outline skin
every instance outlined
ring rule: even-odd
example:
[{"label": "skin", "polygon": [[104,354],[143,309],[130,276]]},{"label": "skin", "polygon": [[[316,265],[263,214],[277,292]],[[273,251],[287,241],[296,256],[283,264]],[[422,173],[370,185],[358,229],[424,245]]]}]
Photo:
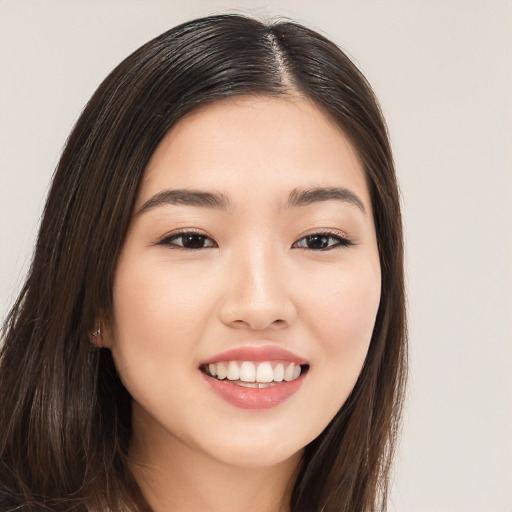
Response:
[{"label": "skin", "polygon": [[[224,100],[198,109],[175,125],[157,148],[145,172],[115,276],[113,321],[102,340],[111,348],[120,377],[133,398],[132,469],[154,511],[265,511],[288,510],[289,496],[304,446],[318,436],[340,409],[358,379],[368,348],[380,299],[380,266],[370,199],[364,172],[353,146],[334,122],[312,103],[296,94],[278,98],[248,96]],[[237,408],[212,392],[198,368],[201,362],[231,348],[269,345],[278,345],[306,359],[310,367],[299,390],[279,406],[258,410]],[[199,206],[164,204],[140,210],[155,195],[171,188],[221,193],[230,201],[227,210]],[[286,207],[291,190],[342,186],[358,197],[365,211],[351,200],[325,200],[302,206]],[[184,239],[168,237],[182,229],[200,232],[211,246],[186,250],[178,245]],[[329,230],[327,251],[304,247],[304,236]],[[353,245],[341,246],[337,237],[348,238]]]}]

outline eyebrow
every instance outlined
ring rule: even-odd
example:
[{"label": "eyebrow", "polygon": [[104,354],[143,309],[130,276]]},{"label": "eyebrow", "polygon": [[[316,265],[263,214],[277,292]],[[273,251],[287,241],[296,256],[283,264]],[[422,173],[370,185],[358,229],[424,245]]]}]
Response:
[{"label": "eyebrow", "polygon": [[[194,190],[180,189],[167,189],[156,194],[144,203],[138,212],[139,215],[157,207],[165,205],[194,206],[214,209],[225,211],[232,209],[233,205],[227,196],[221,193],[217,193]],[[341,187],[317,187],[315,188],[301,189],[297,188],[293,189],[290,194],[286,206],[287,208],[291,208],[305,206],[318,202],[329,201],[335,200],[354,204],[364,213],[366,213],[363,203],[356,194],[345,188]]]},{"label": "eyebrow", "polygon": [[139,215],[159,206],[166,205],[195,206],[222,210],[226,211],[232,207],[228,197],[223,194],[199,191],[195,190],[175,189],[168,189],[160,192],[153,196],[147,201],[143,205],[138,212]]},{"label": "eyebrow", "polygon": [[304,189],[295,189],[290,193],[287,205],[287,207],[296,207],[305,206],[316,202],[329,201],[333,200],[351,203],[358,207],[362,212],[366,214],[366,211],[362,201],[359,197],[348,189],[341,187],[316,187],[318,188]]}]

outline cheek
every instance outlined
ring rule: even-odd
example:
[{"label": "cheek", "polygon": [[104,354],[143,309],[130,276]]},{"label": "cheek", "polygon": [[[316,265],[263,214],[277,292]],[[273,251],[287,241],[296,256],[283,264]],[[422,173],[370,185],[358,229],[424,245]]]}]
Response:
[{"label": "cheek", "polygon": [[322,373],[322,381],[326,392],[320,395],[325,407],[334,415],[344,403],[356,382],[365,360],[372,335],[380,300],[380,272],[378,267],[368,266],[357,271],[339,272],[338,277],[324,280],[324,287],[316,289],[309,307],[311,324],[316,331],[315,336],[320,342],[321,349],[318,368]]},{"label": "cheek", "polygon": [[193,349],[201,340],[201,335],[210,316],[213,301],[211,295],[213,286],[201,286],[201,279],[197,272],[177,271],[173,266],[159,261],[152,261],[151,264],[139,265],[135,262],[121,259],[118,266],[113,292],[114,298],[114,320],[112,346],[112,352],[119,373],[127,388],[131,388],[130,381],[136,380],[152,379],[161,373],[161,366],[164,361],[168,371],[175,375],[185,371],[194,363],[190,358]]},{"label": "cheek", "polygon": [[357,280],[353,279],[343,280],[336,291],[332,301],[330,318],[327,322],[331,327],[328,338],[332,344],[333,352],[344,347],[347,351],[352,349],[357,352],[361,349],[366,350],[371,337],[380,300],[380,278],[377,282],[369,277]]},{"label": "cheek", "polygon": [[335,352],[345,346],[348,350],[352,344],[356,348],[370,339],[380,301],[381,285],[380,266],[373,264],[364,265],[352,265],[337,272],[331,272],[322,278],[316,280],[317,285],[313,289],[309,288],[309,309],[315,311],[316,325],[322,330],[325,343]]},{"label": "cheek", "polygon": [[178,271],[173,265],[156,262],[151,265],[137,265],[121,262],[118,267],[114,288],[114,305],[117,334],[129,333],[130,337],[136,337],[139,341],[156,342],[161,339],[168,343],[170,338],[196,326],[202,320],[200,312],[206,312],[211,302],[211,286],[201,286],[201,274],[193,269],[189,271],[185,268]]}]

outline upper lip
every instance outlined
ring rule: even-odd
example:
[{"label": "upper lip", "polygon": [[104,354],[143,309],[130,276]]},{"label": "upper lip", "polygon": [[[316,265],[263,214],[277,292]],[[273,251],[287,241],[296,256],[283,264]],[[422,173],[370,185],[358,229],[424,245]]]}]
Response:
[{"label": "upper lip", "polygon": [[281,360],[291,362],[300,365],[308,364],[307,360],[279,346],[273,345],[264,345],[260,346],[246,346],[234,348],[215,355],[206,360],[202,361],[201,365],[211,364],[223,361],[253,361],[257,362]]}]

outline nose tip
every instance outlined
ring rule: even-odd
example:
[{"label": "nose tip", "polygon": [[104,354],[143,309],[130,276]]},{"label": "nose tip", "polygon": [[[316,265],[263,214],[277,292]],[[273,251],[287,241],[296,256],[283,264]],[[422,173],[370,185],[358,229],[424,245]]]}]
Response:
[{"label": "nose tip", "polygon": [[232,267],[230,273],[220,311],[221,320],[224,324],[234,328],[261,331],[267,329],[277,330],[288,327],[296,317],[295,305],[283,272],[276,260],[267,259],[265,264],[249,264],[247,261],[237,269]]}]

